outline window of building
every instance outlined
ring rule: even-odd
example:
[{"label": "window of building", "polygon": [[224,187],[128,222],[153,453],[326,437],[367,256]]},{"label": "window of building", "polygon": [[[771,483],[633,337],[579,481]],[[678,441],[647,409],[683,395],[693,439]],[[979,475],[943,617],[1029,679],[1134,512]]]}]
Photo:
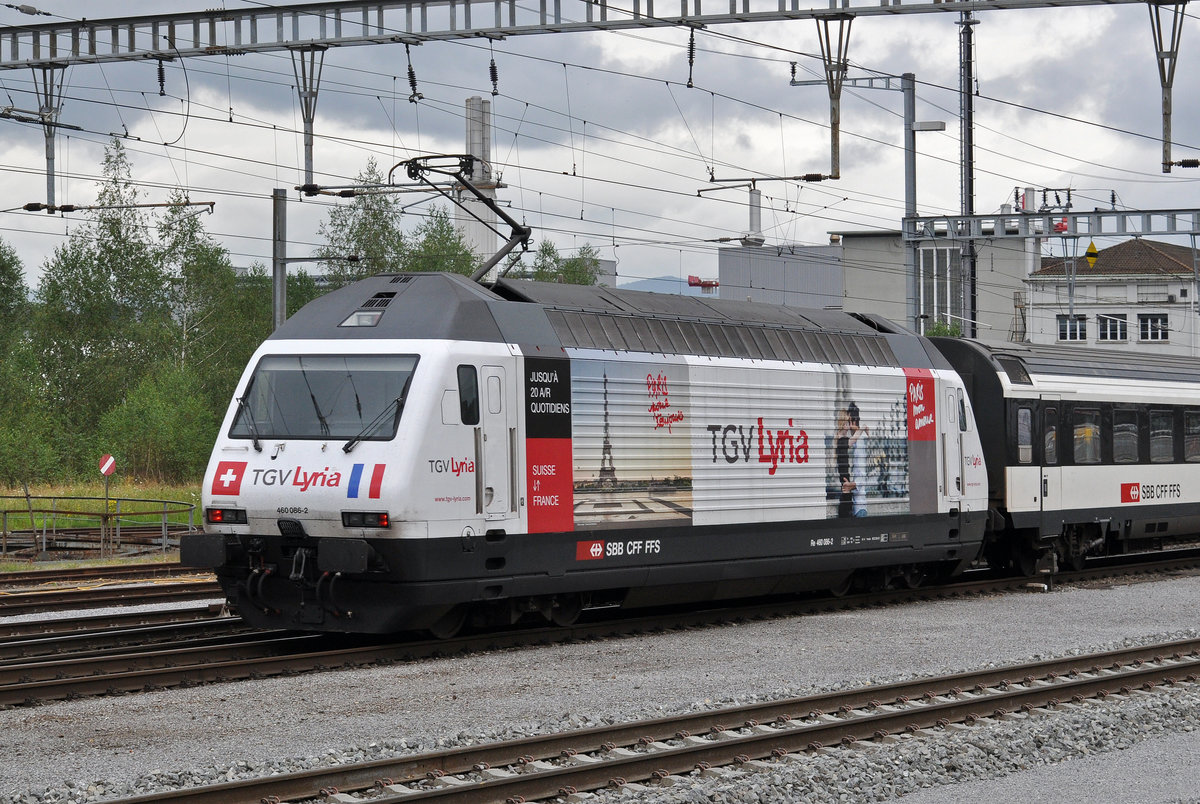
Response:
[{"label": "window of building", "polygon": [[1098,409],[1076,409],[1073,413],[1073,452],[1075,464],[1090,464],[1099,463],[1101,459],[1101,415]]},{"label": "window of building", "polygon": [[1174,461],[1174,416],[1171,411],[1151,410],[1150,415],[1150,461],[1156,463]]},{"label": "window of building", "polygon": [[1138,459],[1138,419],[1136,410],[1127,408],[1116,408],[1113,414],[1113,462],[1118,463],[1136,463]]},{"label": "window of building", "polygon": [[1127,319],[1126,314],[1102,314],[1097,316],[1098,341],[1128,341]]},{"label": "window of building", "polygon": [[950,323],[960,321],[963,315],[963,300],[964,296],[961,251],[958,247],[932,247],[920,249],[918,254],[919,312],[929,318],[921,320],[931,322],[938,321]]},{"label": "window of building", "polygon": [[1057,315],[1058,329],[1058,341],[1082,341],[1086,339],[1086,317],[1082,315],[1068,316],[1070,315]]},{"label": "window of building", "polygon": [[1155,313],[1151,314],[1139,314],[1139,338],[1143,341],[1167,341],[1169,337],[1168,315],[1164,313]]},{"label": "window of building", "polygon": [[1167,300],[1168,294],[1168,289],[1166,284],[1152,284],[1144,283],[1138,285],[1138,302],[1162,302]]}]

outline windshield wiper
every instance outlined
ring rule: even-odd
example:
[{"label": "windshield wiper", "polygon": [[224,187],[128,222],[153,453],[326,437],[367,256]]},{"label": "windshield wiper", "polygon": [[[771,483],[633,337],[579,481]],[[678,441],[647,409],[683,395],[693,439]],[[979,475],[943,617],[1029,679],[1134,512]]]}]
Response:
[{"label": "windshield wiper", "polygon": [[368,433],[372,432],[389,414],[395,408],[395,417],[398,421],[403,409],[407,390],[407,385],[402,394],[389,402],[381,412],[356,435],[343,445],[343,451],[348,454],[364,437]]},{"label": "windshield wiper", "polygon": [[244,397],[236,398],[239,407],[239,411],[243,414],[243,418],[252,437],[252,442],[254,449],[258,452],[262,452],[262,447],[260,443],[257,428],[249,404]]}]

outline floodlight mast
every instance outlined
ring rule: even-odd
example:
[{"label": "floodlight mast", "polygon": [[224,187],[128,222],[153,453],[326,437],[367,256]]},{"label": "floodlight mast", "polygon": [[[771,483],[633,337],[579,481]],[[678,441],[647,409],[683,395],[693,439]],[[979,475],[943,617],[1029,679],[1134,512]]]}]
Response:
[{"label": "floodlight mast", "polygon": [[528,251],[532,229],[517,222],[492,199],[475,187],[467,177],[472,173],[475,157],[469,155],[431,155],[418,157],[399,163],[389,171],[389,180],[397,167],[404,166],[410,179],[425,183],[499,235],[503,235],[469,208],[457,201],[443,189],[428,179],[427,174],[432,173],[452,177],[513,229],[506,242],[496,253],[471,275],[472,281],[481,281],[484,276],[519,244],[523,251]]}]

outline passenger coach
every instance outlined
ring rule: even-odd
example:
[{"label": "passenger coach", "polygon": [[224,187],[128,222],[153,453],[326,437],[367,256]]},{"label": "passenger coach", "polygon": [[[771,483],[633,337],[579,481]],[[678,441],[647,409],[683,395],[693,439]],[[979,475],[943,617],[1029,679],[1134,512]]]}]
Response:
[{"label": "passenger coach", "polygon": [[965,339],[937,338],[933,341],[963,379],[979,422],[989,488],[990,522],[987,553],[993,563],[1015,567],[1029,574],[1040,557],[1045,568],[1052,568],[1053,559],[1073,567],[1081,566],[1084,557],[1156,548],[1200,531],[1200,362],[1186,357],[1079,349],[1061,346],[1008,344],[991,346]]}]

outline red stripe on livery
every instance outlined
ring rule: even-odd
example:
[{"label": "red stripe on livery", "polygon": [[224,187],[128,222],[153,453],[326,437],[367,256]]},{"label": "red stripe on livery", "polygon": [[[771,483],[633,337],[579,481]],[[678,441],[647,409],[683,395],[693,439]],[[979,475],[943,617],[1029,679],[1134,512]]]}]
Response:
[{"label": "red stripe on livery", "polygon": [[380,498],[381,492],[381,486],[386,464],[375,464],[370,481],[369,492],[369,498],[374,499]]}]

